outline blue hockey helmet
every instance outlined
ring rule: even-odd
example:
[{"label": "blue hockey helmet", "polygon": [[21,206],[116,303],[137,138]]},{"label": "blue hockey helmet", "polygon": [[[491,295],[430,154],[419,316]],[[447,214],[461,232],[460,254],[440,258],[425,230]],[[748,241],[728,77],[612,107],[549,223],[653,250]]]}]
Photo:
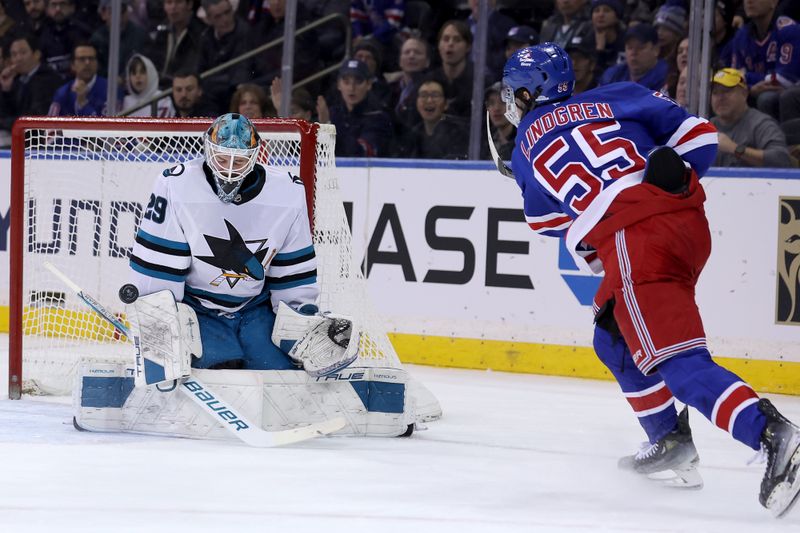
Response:
[{"label": "blue hockey helmet", "polygon": [[576,81],[570,57],[558,44],[547,42],[518,50],[506,62],[503,73],[503,91],[501,95],[506,105],[506,118],[517,127],[523,115],[538,105],[554,102],[571,96]]},{"label": "blue hockey helmet", "polygon": [[207,130],[204,141],[206,163],[212,171],[217,185],[217,194],[223,202],[228,203],[234,199],[246,175],[250,173],[254,167],[257,160],[260,143],[260,138],[255,127],[248,118],[237,113],[228,113],[218,117]]}]

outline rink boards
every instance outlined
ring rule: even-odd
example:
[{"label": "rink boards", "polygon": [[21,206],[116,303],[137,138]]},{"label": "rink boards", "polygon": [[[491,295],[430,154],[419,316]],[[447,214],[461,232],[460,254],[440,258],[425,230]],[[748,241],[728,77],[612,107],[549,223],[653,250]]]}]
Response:
[{"label": "rink boards", "polygon": [[[337,160],[342,194],[353,230],[354,254],[368,274],[373,303],[386,318],[395,345],[403,361],[423,364],[601,378],[608,377],[591,350],[592,319],[591,298],[601,278],[579,271],[559,240],[536,236],[524,223],[518,186],[483,162],[430,162],[387,160]],[[713,169],[703,181],[709,199],[706,205],[713,241],[712,255],[698,285],[698,299],[712,353],[725,365],[747,378],[762,391],[800,393],[800,171]],[[0,326],[7,330],[8,277],[8,186],[0,190],[0,269]],[[0,159],[0,172],[8,185],[10,162],[7,151]]]}]

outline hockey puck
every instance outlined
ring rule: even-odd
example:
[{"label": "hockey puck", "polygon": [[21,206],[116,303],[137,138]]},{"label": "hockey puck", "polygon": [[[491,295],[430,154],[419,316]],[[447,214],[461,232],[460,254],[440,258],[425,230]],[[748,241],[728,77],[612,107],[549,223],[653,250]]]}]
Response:
[{"label": "hockey puck", "polygon": [[122,302],[126,304],[131,304],[135,302],[138,298],[139,292],[136,286],[132,284],[124,284],[119,290],[119,297]]}]

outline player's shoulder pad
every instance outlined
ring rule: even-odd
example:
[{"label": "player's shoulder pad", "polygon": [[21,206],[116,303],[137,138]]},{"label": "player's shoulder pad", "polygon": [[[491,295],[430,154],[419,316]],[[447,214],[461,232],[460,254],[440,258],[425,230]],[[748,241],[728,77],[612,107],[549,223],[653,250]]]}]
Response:
[{"label": "player's shoulder pad", "polygon": [[182,175],[185,171],[185,165],[182,163],[173,167],[166,169],[162,172],[162,176],[166,178],[171,177],[176,177]]}]

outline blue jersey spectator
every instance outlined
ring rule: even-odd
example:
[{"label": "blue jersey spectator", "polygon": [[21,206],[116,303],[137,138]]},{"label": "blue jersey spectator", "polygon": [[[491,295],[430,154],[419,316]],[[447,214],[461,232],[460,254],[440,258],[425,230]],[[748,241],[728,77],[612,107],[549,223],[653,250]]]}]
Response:
[{"label": "blue jersey spectator", "polygon": [[[72,53],[71,67],[75,77],[60,87],[56,91],[48,114],[52,116],[101,116],[106,114],[107,92],[107,80],[97,75],[98,69],[97,53],[94,47],[90,45],[77,45]],[[121,90],[117,101],[122,103],[123,95]]]},{"label": "blue jersey spectator", "polygon": [[598,84],[602,86],[611,83],[625,81],[632,81],[654,90],[663,90],[667,81],[668,67],[666,62],[659,58],[658,36],[656,30],[648,24],[637,24],[627,31],[625,37],[625,63],[613,66],[607,69],[601,77]]},{"label": "blue jersey spectator", "polygon": [[350,17],[354,40],[358,41],[364,38],[371,37],[380,42],[385,46],[390,45],[394,36],[401,27],[405,11],[405,0],[352,0],[350,7]]}]

